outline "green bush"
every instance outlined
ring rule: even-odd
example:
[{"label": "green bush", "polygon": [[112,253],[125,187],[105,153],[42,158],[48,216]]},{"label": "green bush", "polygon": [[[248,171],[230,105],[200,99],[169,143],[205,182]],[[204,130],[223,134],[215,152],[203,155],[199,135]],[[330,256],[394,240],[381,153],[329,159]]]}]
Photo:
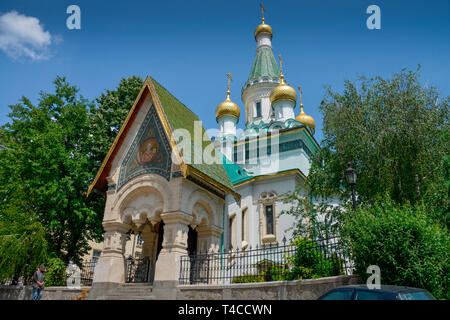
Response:
[{"label": "green bush", "polygon": [[264,271],[260,272],[256,274],[249,274],[232,278],[232,283],[245,283],[260,282],[277,281],[281,281],[286,280],[286,269],[279,266],[272,266]]},{"label": "green bush", "polygon": [[263,274],[248,274],[246,275],[233,277],[232,282],[233,283],[248,283],[259,282],[263,282],[265,281],[264,276]]},{"label": "green bush", "polygon": [[289,269],[278,266],[272,266],[262,273],[263,277],[264,277],[265,281],[281,281],[286,280],[286,276]]},{"label": "green bush", "polygon": [[291,266],[290,271],[286,273],[286,280],[307,279],[325,277],[334,275],[333,271],[335,267],[331,259],[326,258],[325,254],[316,249],[316,244],[311,240],[304,238],[298,238],[291,244],[296,247],[294,255],[288,258]]},{"label": "green bush", "polygon": [[46,235],[45,230],[42,224],[36,220],[35,214],[31,211],[27,211],[19,204],[15,202],[7,204],[0,204],[0,281],[7,281],[13,279],[17,280],[21,276],[30,279],[39,266],[47,259],[48,244],[46,240]]},{"label": "green bush", "polygon": [[47,261],[46,268],[47,269],[45,281],[45,286],[65,286],[66,284],[66,266],[64,262],[60,259],[55,257],[51,258]]},{"label": "green bush", "polygon": [[360,209],[356,212],[350,212],[344,217],[343,230],[343,236],[350,246],[356,266],[356,272],[360,274],[360,281],[365,282],[368,276],[366,272],[369,265],[376,265],[381,268],[381,284],[399,285],[423,288],[427,289],[437,298],[450,298],[449,285],[449,277],[450,267],[449,263],[450,241],[449,233],[430,218],[425,206],[399,206],[394,204],[389,200],[384,200],[364,209]]},{"label": "green bush", "polygon": [[343,269],[344,262],[337,254],[336,252],[333,252],[328,260],[330,261],[332,267],[331,268],[331,275],[333,276],[344,275],[344,267]]}]

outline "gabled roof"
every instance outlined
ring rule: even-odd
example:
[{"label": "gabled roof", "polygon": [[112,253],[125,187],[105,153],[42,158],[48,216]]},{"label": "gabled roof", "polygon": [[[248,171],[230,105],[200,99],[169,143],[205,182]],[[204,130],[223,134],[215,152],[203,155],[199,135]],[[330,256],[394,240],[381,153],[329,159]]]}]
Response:
[{"label": "gabled roof", "polygon": [[[157,113],[160,118],[165,132],[176,155],[180,156],[175,141],[171,140],[172,132],[176,129],[186,129],[190,133],[192,141],[192,146],[194,146],[194,121],[201,121],[194,113],[177,99],[162,86],[152,78],[147,77],[141,89],[120,130],[102,164],[93,182],[89,187],[87,195],[94,189],[104,192],[107,188],[107,183],[106,179],[109,174],[113,160],[121,146],[144,101],[148,94],[150,94],[154,103]],[[182,157],[181,171],[184,177],[190,176],[195,177],[205,183],[220,190],[224,193],[231,193],[234,197],[239,199],[240,197],[235,191],[233,186],[222,164],[187,164]],[[201,150],[191,147],[191,159],[194,159],[194,153]],[[209,145],[211,141],[202,141],[202,149]],[[206,133],[202,125],[202,136]]]}]

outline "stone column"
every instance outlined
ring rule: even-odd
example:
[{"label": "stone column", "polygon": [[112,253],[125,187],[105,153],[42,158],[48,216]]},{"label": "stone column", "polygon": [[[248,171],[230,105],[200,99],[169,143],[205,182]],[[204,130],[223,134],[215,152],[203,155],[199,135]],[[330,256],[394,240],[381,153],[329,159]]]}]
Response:
[{"label": "stone column", "polygon": [[125,264],[124,255],[126,239],[126,233],[130,228],[130,226],[121,222],[108,222],[102,224],[106,232],[104,234],[104,247],[95,268],[93,282],[96,283],[124,283],[125,277]]},{"label": "stone column", "polygon": [[154,282],[153,283],[153,292],[157,299],[170,299],[172,300],[177,299],[177,286],[179,282],[180,270],[180,257],[187,255],[187,246],[188,226],[192,221],[192,216],[181,212],[161,213],[161,217],[164,222],[164,237],[161,251],[156,262]]},{"label": "stone column", "polygon": [[161,213],[161,217],[164,222],[164,237],[161,251],[156,263],[155,278],[155,282],[162,281],[178,282],[180,273],[180,257],[187,255],[187,246],[188,226],[192,220],[192,216],[189,215],[182,212]]},{"label": "stone column", "polygon": [[222,229],[215,226],[199,225],[196,229],[198,236],[198,252],[200,253],[209,254],[209,257],[205,263],[208,263],[205,270],[202,269],[203,276],[208,278],[208,283],[219,283],[220,273],[220,257],[219,253],[220,245],[220,237],[222,233]]}]

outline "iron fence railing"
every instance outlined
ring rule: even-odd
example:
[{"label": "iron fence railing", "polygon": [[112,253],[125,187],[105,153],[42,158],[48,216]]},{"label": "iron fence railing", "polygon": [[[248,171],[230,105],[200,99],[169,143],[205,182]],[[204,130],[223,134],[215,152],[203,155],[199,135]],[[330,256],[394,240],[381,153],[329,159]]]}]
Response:
[{"label": "iron fence railing", "polygon": [[258,246],[254,248],[249,247],[244,250],[238,248],[220,252],[199,253],[195,255],[181,257],[179,284],[210,284],[256,282],[284,280],[290,280],[352,274],[354,266],[347,251],[341,244],[338,238],[330,238],[312,241],[304,239],[297,240],[287,245],[284,238],[283,244]]},{"label": "iron fence railing", "polygon": [[95,267],[97,263],[97,259],[93,260],[84,261],[80,270],[81,274],[80,275],[81,277],[80,282],[81,286],[92,286],[93,279]]},{"label": "iron fence railing", "polygon": [[[148,257],[140,258],[134,258],[130,257],[125,260],[125,281],[128,283],[151,283],[153,280],[153,265]],[[79,270],[80,284],[82,286],[92,286],[95,268],[98,259],[94,259],[92,260],[87,260],[78,265]],[[0,285],[14,286],[17,285],[32,285],[32,275],[27,277],[16,277],[0,281]],[[68,278],[74,279],[74,272],[73,268],[68,274],[66,269],[65,278],[63,274],[58,284],[60,286],[66,286]]]},{"label": "iron fence railing", "polygon": [[138,258],[134,258],[130,256],[130,257],[126,259],[126,268],[125,281],[128,283],[151,283],[153,279],[152,267],[153,266],[149,257]]}]

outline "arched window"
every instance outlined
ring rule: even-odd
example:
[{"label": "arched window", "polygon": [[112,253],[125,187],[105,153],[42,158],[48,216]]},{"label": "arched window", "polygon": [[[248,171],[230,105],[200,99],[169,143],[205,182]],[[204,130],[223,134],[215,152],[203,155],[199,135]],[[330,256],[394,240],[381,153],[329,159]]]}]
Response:
[{"label": "arched window", "polygon": [[242,211],[241,224],[241,237],[242,241],[248,241],[247,236],[247,227],[248,229],[247,222],[247,209],[245,209]]},{"label": "arched window", "polygon": [[235,247],[234,243],[235,235],[234,229],[235,221],[235,214],[229,218],[228,231],[228,236],[227,247],[226,249],[228,250]]},{"label": "arched window", "polygon": [[273,204],[271,204],[265,206],[266,224],[266,233],[267,235],[271,235],[274,234],[274,221],[273,208]]},{"label": "arched window", "polygon": [[276,207],[277,195],[273,192],[263,192],[260,196],[259,201],[261,205],[260,217],[260,221],[262,228],[260,228],[260,238],[262,244],[273,244],[277,243],[277,216]]},{"label": "arched window", "polygon": [[256,103],[256,117],[258,118],[262,117],[261,106],[261,102],[259,101],[257,102]]}]

